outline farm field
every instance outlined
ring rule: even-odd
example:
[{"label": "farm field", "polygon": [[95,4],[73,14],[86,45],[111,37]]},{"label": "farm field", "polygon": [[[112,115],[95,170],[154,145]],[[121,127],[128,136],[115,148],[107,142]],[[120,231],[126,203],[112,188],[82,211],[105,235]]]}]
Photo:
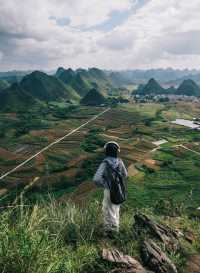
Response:
[{"label": "farm field", "polygon": [[[83,189],[85,184],[91,183],[92,177],[103,156],[103,146],[106,141],[113,140],[118,141],[121,147],[121,156],[129,170],[130,203],[134,206],[147,205],[154,199],[158,201],[167,198],[168,194],[181,202],[185,200],[191,205],[198,206],[200,195],[198,191],[199,181],[199,156],[179,145],[185,145],[196,151],[200,150],[200,132],[170,123],[174,118],[183,116],[191,119],[200,115],[199,105],[180,102],[176,104],[130,104],[114,107],[96,120],[43,153],[16,172],[5,178],[1,183],[0,192],[2,196],[9,195],[2,202],[14,195],[30,183],[37,177],[37,181],[29,191],[29,199],[34,200],[42,198],[51,193],[61,200],[74,196],[73,192],[79,190],[75,200],[83,197],[79,188]],[[85,122],[95,115],[103,111],[103,107],[68,106],[64,104],[53,104],[45,108],[26,113],[17,113],[1,114],[0,119],[1,130],[0,149],[0,173],[5,173],[47,145]],[[163,138],[167,142],[159,146],[153,144]],[[87,187],[89,192],[95,189],[91,186]],[[87,189],[84,194],[86,197]]]}]

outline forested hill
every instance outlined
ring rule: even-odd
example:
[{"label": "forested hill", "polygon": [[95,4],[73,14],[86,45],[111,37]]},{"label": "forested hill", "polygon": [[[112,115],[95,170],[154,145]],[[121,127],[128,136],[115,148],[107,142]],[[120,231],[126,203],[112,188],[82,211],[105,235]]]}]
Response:
[{"label": "forested hill", "polygon": [[200,97],[200,88],[193,80],[189,79],[183,81],[177,89],[174,87],[173,86],[169,88],[164,88],[153,78],[149,80],[147,84],[141,85],[140,84],[138,88],[135,93],[134,91],[133,94],[145,96],[148,95],[180,95],[191,96]]}]

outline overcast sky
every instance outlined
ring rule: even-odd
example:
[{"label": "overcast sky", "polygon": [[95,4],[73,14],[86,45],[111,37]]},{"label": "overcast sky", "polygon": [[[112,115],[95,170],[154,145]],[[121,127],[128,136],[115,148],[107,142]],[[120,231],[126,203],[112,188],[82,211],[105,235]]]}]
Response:
[{"label": "overcast sky", "polygon": [[200,0],[0,0],[0,70],[25,69],[42,69],[51,70],[60,66],[76,68],[81,67],[95,67],[119,70],[124,69],[165,67],[184,68],[200,68]]}]

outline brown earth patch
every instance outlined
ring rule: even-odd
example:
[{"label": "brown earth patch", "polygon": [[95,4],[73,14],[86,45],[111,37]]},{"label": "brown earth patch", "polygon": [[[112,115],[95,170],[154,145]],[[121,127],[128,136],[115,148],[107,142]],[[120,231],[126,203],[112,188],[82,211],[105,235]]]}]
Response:
[{"label": "brown earth patch", "polygon": [[133,177],[131,176],[135,176],[140,172],[135,168],[134,164],[131,164],[128,168],[128,176]]},{"label": "brown earth patch", "polygon": [[145,159],[143,163],[143,164],[149,168],[156,170],[159,170],[160,168],[157,161],[152,159]]},{"label": "brown earth patch", "polygon": [[14,119],[17,119],[17,114],[14,112],[10,112],[12,113],[8,113],[4,115],[8,118]]},{"label": "brown earth patch", "polygon": [[77,167],[77,165],[81,163],[83,161],[87,159],[89,157],[86,155],[81,155],[78,157],[73,159],[68,163],[68,167],[70,168],[73,167]]},{"label": "brown earth patch", "polygon": [[196,254],[196,255],[191,256],[187,263],[186,270],[185,272],[190,273],[200,273],[200,254]]},{"label": "brown earth patch", "polygon": [[96,185],[95,187],[94,183],[87,181],[88,182],[84,182],[78,186],[76,190],[71,194],[70,199],[74,202],[78,204],[82,204],[81,205],[85,203],[86,201],[87,203],[88,193],[94,191],[96,189]]},{"label": "brown earth patch", "polygon": [[58,174],[60,176],[66,176],[73,179],[74,177],[75,179],[76,174],[77,176],[78,170],[77,168],[70,168],[70,169],[65,171]]},{"label": "brown earth patch", "polygon": [[0,189],[0,197],[8,193],[8,189],[5,188],[1,188],[3,189]]},{"label": "brown earth patch", "polygon": [[49,140],[47,141],[52,141],[57,137],[59,137],[57,133],[56,134],[55,130],[49,129],[51,130],[33,130],[29,133],[31,136],[38,137],[45,137]]},{"label": "brown earth patch", "polygon": [[14,160],[18,158],[18,156],[17,156],[11,152],[1,147],[0,148],[0,157],[7,160]]},{"label": "brown earth patch", "polygon": [[[73,180],[76,176],[78,171],[77,168],[71,168],[71,169],[58,173],[46,176],[41,177],[40,180],[38,184],[41,187],[45,186],[44,187],[48,186],[59,185],[61,177],[65,177],[64,176],[72,180],[73,183]],[[66,183],[67,185],[67,182]]]},{"label": "brown earth patch", "polygon": [[35,167],[40,171],[42,171],[44,168],[45,158],[43,154],[39,154],[36,158],[35,163]]}]

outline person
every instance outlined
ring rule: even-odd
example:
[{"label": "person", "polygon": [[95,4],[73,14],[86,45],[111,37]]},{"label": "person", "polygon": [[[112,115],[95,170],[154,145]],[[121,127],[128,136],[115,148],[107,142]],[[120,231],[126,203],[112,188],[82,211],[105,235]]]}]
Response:
[{"label": "person", "polygon": [[119,227],[120,209],[120,205],[113,204],[111,201],[110,194],[110,185],[109,176],[107,171],[108,165],[107,167],[107,162],[114,170],[118,170],[123,178],[127,177],[127,171],[125,166],[123,162],[118,156],[118,155],[120,151],[120,147],[118,143],[113,141],[109,141],[111,142],[106,143],[104,147],[105,151],[106,158],[104,159],[98,168],[94,176],[93,180],[96,185],[104,188],[104,193],[103,204],[102,211],[103,209],[104,231],[105,235],[108,236],[114,233],[119,232]]}]

